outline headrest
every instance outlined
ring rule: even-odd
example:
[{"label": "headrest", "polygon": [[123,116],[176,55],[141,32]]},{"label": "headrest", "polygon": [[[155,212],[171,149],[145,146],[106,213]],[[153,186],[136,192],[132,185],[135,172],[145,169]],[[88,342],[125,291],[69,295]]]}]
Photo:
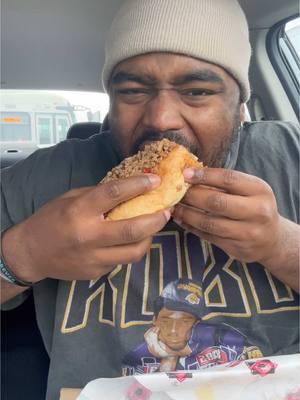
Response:
[{"label": "headrest", "polygon": [[100,133],[101,127],[101,123],[95,122],[79,122],[81,123],[76,123],[71,126],[68,131],[66,139],[78,138],[81,139],[86,139],[95,134]]}]

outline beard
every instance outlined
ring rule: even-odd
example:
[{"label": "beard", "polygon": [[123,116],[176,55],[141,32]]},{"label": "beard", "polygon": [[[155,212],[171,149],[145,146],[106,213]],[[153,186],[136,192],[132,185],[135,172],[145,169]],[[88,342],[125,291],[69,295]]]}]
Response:
[{"label": "beard", "polygon": [[162,132],[154,130],[145,130],[136,140],[131,147],[129,154],[125,155],[118,139],[118,134],[113,130],[111,131],[111,135],[114,146],[122,159],[135,154],[140,150],[142,150],[146,143],[155,141],[159,141],[165,138],[184,146],[186,148],[198,158],[205,166],[210,167],[220,168],[224,166],[230,150],[232,146],[237,139],[241,124],[239,110],[239,108],[235,114],[233,128],[231,133],[225,136],[216,144],[210,148],[209,152],[205,152],[199,143],[190,141],[184,134],[183,132],[170,130]]}]

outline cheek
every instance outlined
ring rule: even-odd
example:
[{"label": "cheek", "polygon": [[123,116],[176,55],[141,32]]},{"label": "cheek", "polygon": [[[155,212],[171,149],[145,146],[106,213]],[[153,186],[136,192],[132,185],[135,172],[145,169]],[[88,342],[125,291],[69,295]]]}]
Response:
[{"label": "cheek", "polygon": [[235,124],[236,118],[236,113],[234,108],[231,109],[225,108],[223,103],[223,105],[216,105],[213,107],[207,107],[200,110],[196,113],[191,113],[190,119],[190,123],[192,126],[193,131],[199,142],[204,148],[216,145],[221,142],[225,138],[231,135]]},{"label": "cheek", "polygon": [[186,329],[186,335],[185,336],[187,340],[190,338],[192,330],[192,326],[191,325],[187,331]]},{"label": "cheek", "polygon": [[235,122],[237,106],[227,106],[222,102],[217,102],[214,106],[208,107],[200,113],[199,117],[205,125],[210,126],[212,130],[229,130],[233,128],[234,120]]},{"label": "cheek", "polygon": [[112,102],[109,113],[109,122],[110,128],[115,135],[122,151],[125,156],[128,156],[129,154],[132,142],[134,142],[134,133],[136,129],[138,119],[136,114],[133,110],[129,110],[121,105],[117,104],[116,102]]}]

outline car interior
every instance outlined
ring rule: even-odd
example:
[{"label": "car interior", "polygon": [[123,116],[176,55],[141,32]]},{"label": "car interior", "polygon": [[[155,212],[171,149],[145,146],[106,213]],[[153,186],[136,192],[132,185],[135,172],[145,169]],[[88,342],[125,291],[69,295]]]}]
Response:
[{"label": "car interior", "polygon": [[[104,61],[104,46],[105,38],[114,14],[123,0],[2,0],[1,5],[1,99],[0,103],[4,103],[6,91],[51,90],[85,92],[104,92],[101,82],[101,71]],[[282,120],[299,122],[300,64],[300,37],[299,0],[239,0],[249,21],[252,56],[250,71],[251,97],[247,105],[248,119],[257,121],[264,120]],[[46,352],[36,324],[33,297],[29,292],[21,304],[13,303],[2,308],[1,315],[1,398],[6,400],[25,399],[42,399],[45,395],[49,358]],[[97,121],[91,119],[87,121],[73,120],[65,136],[66,140],[87,138],[108,128],[107,120],[103,118]],[[1,147],[1,168],[7,168],[28,156],[35,149],[23,146],[21,141]],[[287,32],[286,24],[290,21],[298,21],[293,28],[293,40]]]}]

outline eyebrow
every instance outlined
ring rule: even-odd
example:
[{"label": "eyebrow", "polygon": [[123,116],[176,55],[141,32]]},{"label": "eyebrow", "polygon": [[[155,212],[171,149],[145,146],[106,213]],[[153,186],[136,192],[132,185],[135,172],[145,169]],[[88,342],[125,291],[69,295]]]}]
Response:
[{"label": "eyebrow", "polygon": [[174,85],[180,85],[188,83],[198,81],[203,82],[216,83],[225,86],[225,82],[224,81],[219,75],[214,72],[210,70],[205,69],[203,70],[196,70],[183,75],[177,77],[177,78],[173,79],[171,83]]},{"label": "eyebrow", "polygon": [[[215,83],[219,84],[223,87],[225,87],[225,83],[223,79],[216,73],[212,71],[207,69],[201,70],[195,70],[179,76],[172,79],[170,83],[176,86],[198,81],[198,82],[202,82]],[[114,84],[120,84],[129,81],[139,83],[143,85],[153,85],[159,82],[158,80],[151,76],[147,75],[140,75],[123,71],[118,71],[112,78],[111,82]]]},{"label": "eyebrow", "polygon": [[152,85],[154,84],[158,81],[152,77],[148,75],[143,75],[143,76],[123,71],[118,71],[112,78],[112,83],[114,84],[118,84],[129,81],[139,83],[145,85]]}]

